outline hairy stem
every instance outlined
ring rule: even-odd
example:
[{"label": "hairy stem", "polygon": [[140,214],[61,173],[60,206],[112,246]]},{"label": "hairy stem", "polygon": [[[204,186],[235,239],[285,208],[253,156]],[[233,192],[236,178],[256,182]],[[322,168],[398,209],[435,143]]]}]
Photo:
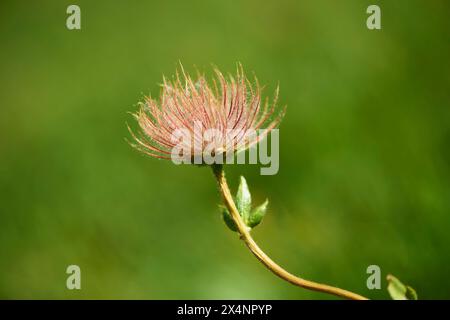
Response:
[{"label": "hairy stem", "polygon": [[368,300],[367,298],[349,291],[335,287],[310,281],[296,276],[288,272],[273,261],[270,257],[266,255],[253,239],[247,227],[241,217],[237,209],[232,196],[226,180],[222,165],[213,165],[212,168],[219,185],[220,191],[225,205],[229,211],[238,229],[241,238],[245,243],[248,248],[259,261],[264,265],[273,273],[282,279],[295,285],[306,289],[331,294],[340,297],[353,300]]}]

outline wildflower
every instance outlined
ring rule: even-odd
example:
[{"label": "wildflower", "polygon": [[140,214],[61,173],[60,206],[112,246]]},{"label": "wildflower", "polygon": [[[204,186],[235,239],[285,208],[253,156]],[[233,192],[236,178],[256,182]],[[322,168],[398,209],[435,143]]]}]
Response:
[{"label": "wildflower", "polygon": [[[269,270],[282,279],[297,286],[350,299],[367,300],[363,296],[335,287],[310,281],[293,275],[274,262],[256,243],[250,233],[255,226],[259,225],[266,213],[268,201],[252,209],[251,196],[246,180],[242,177],[236,197],[232,196],[225,174],[222,162],[208,163],[205,158],[205,154],[220,156],[227,158],[249,148],[259,141],[278,125],[284,114],[285,108],[275,114],[278,92],[277,88],[272,104],[267,99],[261,104],[261,88],[256,78],[254,87],[245,76],[242,68],[239,64],[235,78],[230,75],[227,80],[218,69],[214,69],[216,77],[210,86],[203,75],[198,75],[196,82],[182,69],[182,79],[177,71],[175,79],[169,82],[164,77],[159,101],[147,97],[135,115],[141,130],[141,137],[138,137],[130,130],[135,141],[134,146],[143,152],[153,157],[174,160],[174,155],[183,159],[205,160],[197,164],[209,164],[216,179],[225,205],[220,206],[225,223],[232,230],[237,232],[248,248]],[[263,134],[252,134],[264,127]],[[190,313],[185,310],[178,311],[183,314]]]}]

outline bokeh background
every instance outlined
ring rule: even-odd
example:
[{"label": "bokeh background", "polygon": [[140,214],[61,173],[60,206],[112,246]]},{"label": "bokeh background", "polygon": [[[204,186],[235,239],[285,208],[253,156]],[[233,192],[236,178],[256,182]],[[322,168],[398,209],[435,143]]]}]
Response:
[{"label": "bokeh background", "polygon": [[[378,299],[388,298],[385,277],[390,272],[417,289],[420,298],[450,298],[450,133],[449,2],[444,0],[350,1],[197,1],[0,1],[0,298],[115,299],[266,299],[334,299],[324,294],[309,292],[279,280],[258,263],[233,233],[226,228],[216,207],[220,200],[212,174],[208,169],[151,159],[135,152],[127,143],[126,121],[135,126],[129,113],[146,94],[158,95],[162,74],[171,76],[180,60],[189,72],[196,67],[210,75],[212,62],[225,72],[233,72],[239,60],[250,74],[253,70],[270,93],[280,83],[280,103],[289,107],[280,131],[280,172],[274,176],[260,176],[258,165],[238,165],[226,167],[232,188],[236,188],[239,175],[245,174],[256,202],[270,198],[270,211],[261,225],[254,230],[254,237],[264,250],[290,272],[310,279],[335,285]],[[66,30],[66,6],[75,3],[81,7],[82,31]],[[366,28],[367,5],[379,4],[382,11],[382,30],[372,32]],[[382,268],[382,291],[366,289],[366,268],[374,263]],[[66,290],[66,267],[72,263],[81,266],[82,290]]]}]

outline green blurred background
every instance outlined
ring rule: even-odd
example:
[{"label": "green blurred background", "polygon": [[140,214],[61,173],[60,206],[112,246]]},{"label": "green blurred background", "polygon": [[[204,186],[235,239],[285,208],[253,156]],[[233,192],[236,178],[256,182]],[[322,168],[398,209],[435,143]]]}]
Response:
[{"label": "green blurred background", "polygon": [[[129,137],[125,122],[134,123],[128,112],[137,110],[136,103],[146,94],[158,95],[162,74],[172,75],[179,59],[190,72],[198,68],[210,74],[212,62],[225,72],[234,72],[236,62],[241,61],[248,73],[255,72],[270,94],[279,81],[280,103],[289,107],[280,131],[280,172],[274,176],[260,176],[258,165],[238,165],[226,167],[231,185],[235,190],[239,175],[245,174],[256,202],[270,198],[270,211],[263,224],[254,230],[254,237],[264,250],[290,272],[310,279],[335,285],[375,298],[388,298],[385,277],[390,272],[417,289],[420,298],[450,298],[450,110],[450,32],[449,1],[330,1],[20,1],[0,2],[0,298],[35,298],[238,299],[282,299],[333,298],[323,294],[310,292],[281,281],[265,269],[222,222],[217,207],[220,200],[212,174],[208,169],[151,159],[134,152],[124,140]],[[67,5],[74,3],[81,7],[82,31],[68,31],[65,26]],[[366,28],[367,5],[380,4],[382,13],[382,30],[372,32]],[[66,290],[66,267],[72,263],[81,266],[82,290]],[[383,290],[366,289],[366,268],[373,263],[381,267]]]}]

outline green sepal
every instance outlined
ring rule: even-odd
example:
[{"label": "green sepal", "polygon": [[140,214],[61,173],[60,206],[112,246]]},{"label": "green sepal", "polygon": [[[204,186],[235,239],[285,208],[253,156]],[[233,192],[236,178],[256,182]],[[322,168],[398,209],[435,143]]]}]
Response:
[{"label": "green sepal", "polygon": [[267,211],[267,207],[269,202],[267,198],[264,203],[254,209],[249,216],[249,218],[247,222],[246,223],[248,227],[253,228],[257,226],[261,222]]},{"label": "green sepal", "polygon": [[245,222],[247,221],[250,214],[251,208],[251,195],[246,181],[244,177],[242,175],[240,178],[240,182],[238,190],[236,196],[236,206],[238,210],[239,213]]},{"label": "green sepal", "polygon": [[222,214],[222,217],[225,223],[229,229],[235,232],[239,231],[231,215],[228,210],[225,206],[219,205],[219,208]]}]

